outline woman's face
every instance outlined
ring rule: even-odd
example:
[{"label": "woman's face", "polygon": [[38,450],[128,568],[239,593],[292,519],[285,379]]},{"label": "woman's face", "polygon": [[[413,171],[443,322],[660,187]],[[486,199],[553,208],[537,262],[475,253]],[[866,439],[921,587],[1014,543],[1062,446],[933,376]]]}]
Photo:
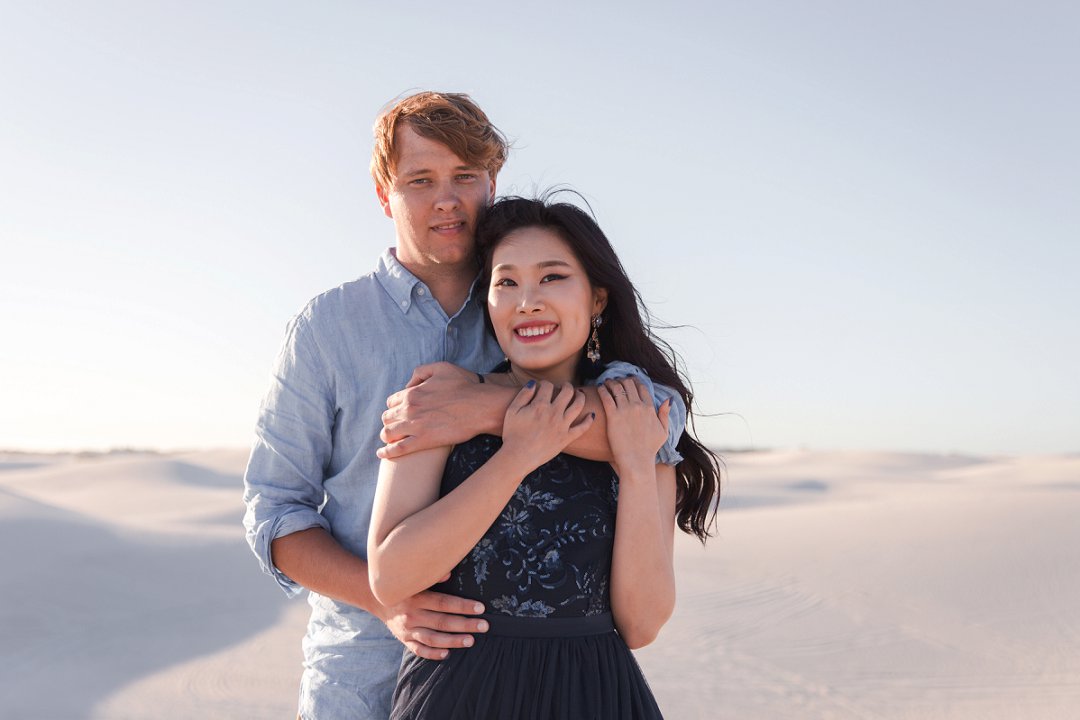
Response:
[{"label": "woman's face", "polygon": [[556,382],[573,382],[576,367],[591,330],[591,318],[602,311],[606,302],[606,291],[602,288],[593,288],[582,265],[566,243],[553,231],[538,227],[527,227],[512,232],[497,246],[492,257],[492,271],[488,294],[488,309],[497,340],[521,380],[528,377]]}]

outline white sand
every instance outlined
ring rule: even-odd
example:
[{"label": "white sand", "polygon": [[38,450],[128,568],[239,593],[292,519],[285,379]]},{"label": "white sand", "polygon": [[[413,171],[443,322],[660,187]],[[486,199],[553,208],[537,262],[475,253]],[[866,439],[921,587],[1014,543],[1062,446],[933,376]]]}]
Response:
[{"label": "white sand", "polygon": [[[677,543],[679,602],[675,616],[655,644],[636,653],[669,719],[959,718],[1040,720],[1080,718],[1080,456],[998,459],[859,453],[779,452],[731,455],[719,536],[704,550],[684,536]],[[0,578],[0,718],[289,718],[294,714],[306,603],[285,598],[258,569],[240,530],[240,477],[246,456],[243,450],[172,455],[122,455],[83,459],[61,456],[0,455]]]}]

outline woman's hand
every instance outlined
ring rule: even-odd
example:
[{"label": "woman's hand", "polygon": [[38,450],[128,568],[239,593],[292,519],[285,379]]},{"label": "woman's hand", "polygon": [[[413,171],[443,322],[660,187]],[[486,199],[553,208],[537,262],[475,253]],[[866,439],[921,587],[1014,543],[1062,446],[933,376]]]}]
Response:
[{"label": "woman's hand", "polygon": [[525,469],[526,474],[539,467],[553,458],[588,430],[595,418],[590,414],[578,420],[585,403],[584,395],[567,382],[557,388],[548,381],[531,382],[521,389],[508,408],[504,419],[502,453],[508,454]]},{"label": "woman's hand", "polygon": [[617,630],[630,648],[637,648],[652,642],[673,611],[675,599],[673,540],[675,520],[676,479],[674,466],[656,463],[656,453],[667,439],[670,405],[668,399],[656,410],[649,392],[630,377],[606,382],[598,388],[605,411],[607,434],[614,458],[612,464],[620,480],[610,588],[611,606]]},{"label": "woman's hand", "polygon": [[652,397],[645,387],[629,377],[615,380],[607,380],[598,388],[601,401],[605,410],[608,440],[614,457],[612,464],[620,477],[632,467],[653,469],[656,454],[668,438],[668,417],[670,409],[670,400],[665,400],[658,411],[654,409]]}]

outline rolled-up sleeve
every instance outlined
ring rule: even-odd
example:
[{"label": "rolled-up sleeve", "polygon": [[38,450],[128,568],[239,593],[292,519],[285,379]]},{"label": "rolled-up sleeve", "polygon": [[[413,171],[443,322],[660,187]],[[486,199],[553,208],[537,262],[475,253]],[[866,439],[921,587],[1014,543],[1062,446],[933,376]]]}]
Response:
[{"label": "rolled-up sleeve", "polygon": [[335,411],[329,373],[310,328],[301,314],[291,321],[271,376],[270,386],[262,402],[256,429],[256,437],[244,477],[245,527],[247,540],[265,572],[271,575],[290,598],[301,592],[302,587],[276,568],[271,557],[271,544],[276,538],[314,527],[329,529],[329,524],[319,511],[325,499],[323,479],[332,451],[332,430]]},{"label": "rolled-up sleeve", "polygon": [[670,400],[668,438],[657,454],[657,463],[675,465],[682,461],[683,457],[675,448],[685,428],[686,420],[686,408],[681,396],[674,389],[662,384],[654,383],[644,370],[630,363],[615,361],[607,365],[602,373],[591,384],[600,384],[606,380],[624,377],[633,377],[642,383],[649,391],[653,398],[654,406],[657,410],[665,400]]}]

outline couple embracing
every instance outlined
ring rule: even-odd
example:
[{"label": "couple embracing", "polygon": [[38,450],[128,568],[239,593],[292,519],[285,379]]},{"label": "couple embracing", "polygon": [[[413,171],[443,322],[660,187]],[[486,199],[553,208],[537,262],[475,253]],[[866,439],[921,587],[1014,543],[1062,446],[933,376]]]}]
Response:
[{"label": "couple embracing", "polygon": [[630,651],[653,640],[675,606],[674,526],[705,540],[712,522],[719,483],[718,459],[685,428],[693,399],[666,346],[651,334],[640,299],[607,239],[590,215],[572,204],[545,199],[495,198],[496,177],[509,152],[504,137],[466,95],[425,92],[395,102],[376,122],[372,167],[379,203],[396,228],[396,246],[383,252],[373,272],[318,296],[291,321],[262,406],[245,480],[247,538],[263,567],[290,596],[310,589],[299,715],[306,720],[353,718],[659,718],[661,713]]}]

